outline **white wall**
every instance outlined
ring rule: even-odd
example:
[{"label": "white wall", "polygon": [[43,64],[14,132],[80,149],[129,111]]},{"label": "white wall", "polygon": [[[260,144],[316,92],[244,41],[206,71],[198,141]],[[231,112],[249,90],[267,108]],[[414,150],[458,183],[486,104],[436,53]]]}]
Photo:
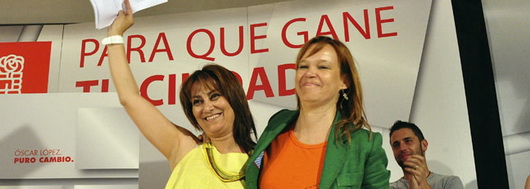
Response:
[{"label": "white wall", "polygon": [[501,1],[489,0],[483,0],[484,13],[489,40],[490,50],[492,56],[499,109],[501,121],[509,183],[510,188],[524,188],[524,184],[527,178],[530,174],[530,163],[527,161],[530,156],[530,88],[528,84],[530,80],[530,50],[530,23],[528,19],[530,16],[530,1],[524,0]]},{"label": "white wall", "polygon": [[[418,125],[429,142],[429,146],[426,155],[429,169],[434,172],[449,175],[456,175],[460,177],[466,189],[477,188],[475,168],[473,156],[472,145],[464,87],[460,60],[451,5],[450,1],[433,1],[433,4],[422,61],[415,94],[410,121]],[[392,151],[388,142],[388,130],[383,134],[386,138],[385,148],[389,162],[389,168],[392,172],[391,182],[397,180],[403,175],[401,170],[393,158]]]}]

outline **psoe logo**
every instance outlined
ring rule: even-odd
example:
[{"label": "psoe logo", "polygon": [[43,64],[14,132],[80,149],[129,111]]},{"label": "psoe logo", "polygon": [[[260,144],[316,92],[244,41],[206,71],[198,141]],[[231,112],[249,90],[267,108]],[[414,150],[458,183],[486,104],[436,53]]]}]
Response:
[{"label": "psoe logo", "polygon": [[24,65],[24,57],[15,55],[7,55],[9,56],[0,57],[0,94],[21,94],[22,92],[23,73]]},{"label": "psoe logo", "polygon": [[0,95],[5,94],[43,93],[47,93],[48,91],[49,72],[50,66],[51,46],[51,42],[8,42],[6,43],[0,43]]}]

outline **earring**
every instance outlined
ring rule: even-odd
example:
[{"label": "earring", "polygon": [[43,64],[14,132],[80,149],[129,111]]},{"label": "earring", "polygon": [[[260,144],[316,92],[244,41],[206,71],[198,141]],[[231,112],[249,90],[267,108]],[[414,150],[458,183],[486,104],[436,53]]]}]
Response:
[{"label": "earring", "polygon": [[342,89],[341,92],[343,97],[346,101],[350,99],[349,98],[347,94],[347,93],[344,92],[344,89]]}]

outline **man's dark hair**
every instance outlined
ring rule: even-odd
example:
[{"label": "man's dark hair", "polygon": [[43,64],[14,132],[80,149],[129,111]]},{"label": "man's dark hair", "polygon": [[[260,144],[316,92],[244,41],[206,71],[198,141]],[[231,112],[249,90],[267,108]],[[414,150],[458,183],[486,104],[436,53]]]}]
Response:
[{"label": "man's dark hair", "polygon": [[423,141],[425,139],[423,134],[419,128],[418,126],[413,123],[412,123],[399,120],[395,122],[390,129],[390,133],[389,136],[391,137],[394,131],[405,128],[411,129],[417,137],[418,137],[419,141]]}]

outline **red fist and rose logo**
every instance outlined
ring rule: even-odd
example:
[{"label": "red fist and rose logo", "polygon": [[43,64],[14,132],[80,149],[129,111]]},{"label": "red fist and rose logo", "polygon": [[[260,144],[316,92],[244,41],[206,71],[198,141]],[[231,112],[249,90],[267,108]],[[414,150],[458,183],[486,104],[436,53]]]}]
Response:
[{"label": "red fist and rose logo", "polygon": [[22,91],[22,83],[24,64],[24,57],[15,55],[9,55],[0,58],[0,94],[20,94]]},{"label": "red fist and rose logo", "polygon": [[12,94],[35,93],[47,93],[48,89],[51,49],[51,42],[14,42],[0,43],[0,94]]}]

